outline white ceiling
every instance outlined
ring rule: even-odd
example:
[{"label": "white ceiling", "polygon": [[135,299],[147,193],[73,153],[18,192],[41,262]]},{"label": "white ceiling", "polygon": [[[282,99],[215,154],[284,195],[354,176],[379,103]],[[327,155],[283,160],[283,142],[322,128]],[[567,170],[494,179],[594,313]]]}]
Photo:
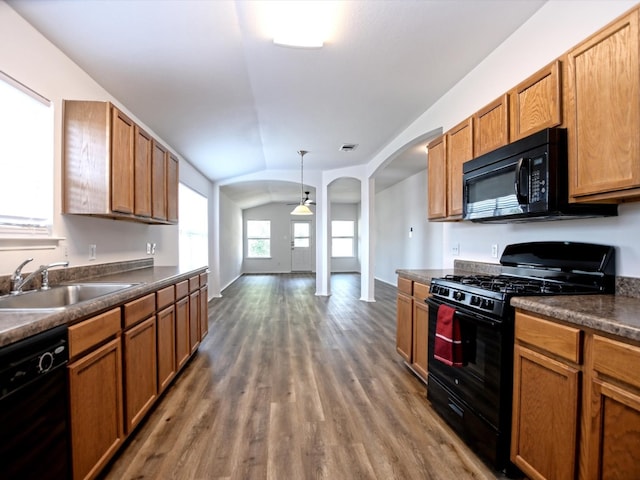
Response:
[{"label": "white ceiling", "polygon": [[[365,164],[540,8],[545,0],[355,0],[338,2],[339,14],[334,33],[320,50],[275,46],[261,25],[263,1],[199,0],[8,0],[11,6],[183,157],[214,182],[270,169],[299,169],[298,149],[310,151],[304,158],[305,172]],[[300,187],[289,182],[264,182],[259,185],[228,185],[223,192],[244,208],[258,203],[299,199]],[[375,180],[378,191],[425,168],[424,143],[401,153]],[[346,153],[338,150],[343,143],[358,143],[357,150]],[[349,201],[350,196],[343,192],[337,200]],[[343,190],[353,190],[354,182],[348,182]],[[343,189],[337,184],[335,196]]]}]

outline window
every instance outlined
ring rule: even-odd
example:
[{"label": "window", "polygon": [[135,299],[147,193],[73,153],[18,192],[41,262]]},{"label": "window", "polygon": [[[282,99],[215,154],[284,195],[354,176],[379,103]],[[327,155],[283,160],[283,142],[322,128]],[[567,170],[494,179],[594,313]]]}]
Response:
[{"label": "window", "polygon": [[197,268],[208,265],[208,207],[207,198],[181,183],[179,185],[179,266],[189,269]]},{"label": "window", "polygon": [[305,247],[310,247],[310,222],[294,222],[293,226],[294,228],[294,247],[304,248]]},{"label": "window", "polygon": [[51,102],[7,75],[0,71],[0,172],[0,233],[6,236],[26,234],[51,235],[53,217],[54,125],[53,108]]},{"label": "window", "polygon": [[332,257],[354,257],[354,243],[355,221],[331,221],[332,241]]},{"label": "window", "polygon": [[256,220],[247,220],[247,254],[248,258],[270,258],[270,221]]}]

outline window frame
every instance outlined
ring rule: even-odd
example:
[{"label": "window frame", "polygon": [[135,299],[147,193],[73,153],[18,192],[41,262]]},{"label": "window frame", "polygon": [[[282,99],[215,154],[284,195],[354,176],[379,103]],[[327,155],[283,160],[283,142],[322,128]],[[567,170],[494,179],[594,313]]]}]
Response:
[{"label": "window frame", "polygon": [[[353,220],[331,220],[331,258],[340,259],[351,258],[355,258],[356,256],[355,239],[356,241],[356,222]],[[351,255],[336,255],[334,247],[334,240],[345,240],[348,239],[351,241]],[[338,222],[345,223],[350,223],[352,228],[352,235],[335,235],[334,232],[335,231],[334,224]]]},{"label": "window frame", "polygon": [[[271,259],[271,220],[247,219],[245,226],[246,252],[245,254],[247,259],[256,260]],[[258,255],[252,254],[251,247],[252,240],[266,240],[267,247],[268,251],[266,255]],[[253,222],[267,224],[269,233],[268,232],[268,236],[254,235],[249,234],[250,231],[249,224]]]},{"label": "window frame", "polygon": [[[184,239],[189,239],[188,243],[192,245],[198,241],[203,242],[205,248],[203,253],[206,259],[205,265],[209,265],[209,237],[208,218],[209,214],[208,201],[207,197],[185,183],[179,182],[178,189],[179,209],[178,232],[178,261],[179,265],[189,268],[198,268],[204,265],[193,261],[191,255],[188,262],[183,253],[183,245]],[[192,228],[186,220],[189,216],[184,214],[187,209],[188,198],[185,202],[184,191],[189,191],[188,195],[194,194],[200,197],[198,201],[204,200],[205,216],[205,221],[198,220],[197,224],[205,227],[203,228]]]}]

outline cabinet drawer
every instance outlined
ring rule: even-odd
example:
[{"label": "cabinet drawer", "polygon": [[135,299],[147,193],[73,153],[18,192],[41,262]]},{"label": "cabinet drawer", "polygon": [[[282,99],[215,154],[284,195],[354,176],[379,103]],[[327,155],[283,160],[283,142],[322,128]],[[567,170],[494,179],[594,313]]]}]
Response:
[{"label": "cabinet drawer", "polygon": [[184,281],[176,283],[175,287],[176,299],[177,300],[182,298],[186,296],[189,292],[189,284],[188,280],[184,280]]},{"label": "cabinet drawer", "polygon": [[599,372],[620,380],[636,387],[640,389],[640,372],[635,366],[640,364],[640,348],[596,335],[594,335],[593,342],[593,347],[594,369]]},{"label": "cabinet drawer", "polygon": [[172,284],[171,286],[158,290],[156,294],[157,305],[157,309],[160,310],[169,305],[175,302],[175,289]]},{"label": "cabinet drawer", "polygon": [[581,363],[581,332],[579,329],[555,323],[551,321],[544,320],[521,312],[517,312],[515,323],[515,338],[520,341],[535,346],[560,357],[575,363]]},{"label": "cabinet drawer", "polygon": [[413,281],[411,280],[405,279],[407,278],[398,277],[398,285],[397,287],[399,292],[405,293],[409,295],[413,295]]},{"label": "cabinet drawer", "polygon": [[203,287],[208,284],[208,272],[204,272],[199,275],[199,278],[200,286]]},{"label": "cabinet drawer", "polygon": [[199,289],[200,286],[199,281],[199,276],[194,276],[189,279],[189,292],[193,292],[198,289]]},{"label": "cabinet drawer", "polygon": [[423,283],[414,282],[413,289],[413,296],[417,299],[421,301],[424,301],[429,295],[429,285],[421,284]]},{"label": "cabinet drawer", "polygon": [[69,327],[69,351],[70,359],[98,345],[105,340],[117,334],[121,328],[121,315],[120,308],[116,308],[109,311]]},{"label": "cabinet drawer", "polygon": [[124,305],[124,328],[127,328],[152,315],[155,310],[155,294],[151,293],[134,301],[128,303]]}]

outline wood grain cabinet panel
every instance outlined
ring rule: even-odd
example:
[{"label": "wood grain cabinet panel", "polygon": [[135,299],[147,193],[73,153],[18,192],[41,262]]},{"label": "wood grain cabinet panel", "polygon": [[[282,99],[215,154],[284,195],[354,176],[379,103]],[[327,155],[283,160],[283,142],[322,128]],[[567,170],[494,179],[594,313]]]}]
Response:
[{"label": "wood grain cabinet panel", "polygon": [[113,211],[128,214],[132,214],[134,210],[134,136],[135,124],[129,118],[116,108],[112,106],[112,124],[111,133],[112,137],[111,164],[111,205]]},{"label": "wood grain cabinet panel", "polygon": [[178,223],[179,199],[178,200],[179,178],[179,160],[174,155],[170,154],[167,159],[166,195],[167,220],[171,223]]},{"label": "wood grain cabinet panel", "polygon": [[474,114],[473,117],[473,127],[474,139],[473,148],[474,156],[479,156],[494,150],[509,143],[509,95],[505,94]]},{"label": "wood grain cabinet panel", "polygon": [[175,314],[176,328],[176,362],[178,370],[183,367],[189,357],[191,351],[190,347],[189,324],[189,297],[184,297],[176,302],[176,310]]},{"label": "wood grain cabinet panel", "polygon": [[638,9],[634,9],[631,13],[612,23],[589,38],[568,53],[568,116],[567,120],[569,149],[570,194],[574,201],[620,200],[640,197],[640,104],[638,100],[640,93],[640,64],[639,57],[640,43],[638,27]]},{"label": "wood grain cabinet panel", "polygon": [[200,303],[199,316],[200,335],[201,341],[207,335],[209,330],[208,323],[208,288],[205,284],[200,290]]},{"label": "wood grain cabinet panel", "polygon": [[442,135],[428,144],[428,220],[441,220],[447,218],[447,175],[446,152],[446,136]]},{"label": "wood grain cabinet panel", "polygon": [[557,126],[562,123],[562,75],[561,62],[557,60],[540,70],[522,82],[509,92],[511,107],[511,142],[520,139],[546,128]]},{"label": "wood grain cabinet panel", "polygon": [[200,291],[196,291],[189,295],[189,341],[190,353],[194,353],[200,343],[201,334],[200,333]]},{"label": "wood grain cabinet panel", "polygon": [[157,220],[167,220],[167,204],[166,200],[167,194],[166,171],[168,152],[166,148],[155,140],[153,144],[152,167],[152,217]]},{"label": "wood grain cabinet panel", "polygon": [[73,476],[75,480],[95,478],[124,440],[123,423],[122,375],[121,341],[119,337],[68,366],[70,387],[70,420]]},{"label": "wood grain cabinet panel", "polygon": [[158,393],[164,391],[174,377],[177,371],[176,364],[176,335],[175,312],[175,308],[173,305],[157,313],[157,353]]},{"label": "wood grain cabinet panel", "polygon": [[447,132],[447,206],[448,204],[447,218],[452,219],[461,219],[463,211],[463,163],[473,158],[473,124],[471,116]]},{"label": "wood grain cabinet panel", "polygon": [[152,137],[136,125],[135,130],[134,180],[135,184],[134,199],[134,215],[142,217],[151,217],[151,166],[152,144]]},{"label": "wood grain cabinet panel", "polygon": [[427,380],[428,346],[428,328],[429,312],[427,304],[414,297],[413,305],[412,338],[412,361],[411,368],[425,381]]},{"label": "wood grain cabinet panel", "polygon": [[413,301],[412,297],[402,293],[397,293],[397,301],[396,346],[396,350],[407,363],[412,364],[412,340],[413,330],[412,317]]}]

